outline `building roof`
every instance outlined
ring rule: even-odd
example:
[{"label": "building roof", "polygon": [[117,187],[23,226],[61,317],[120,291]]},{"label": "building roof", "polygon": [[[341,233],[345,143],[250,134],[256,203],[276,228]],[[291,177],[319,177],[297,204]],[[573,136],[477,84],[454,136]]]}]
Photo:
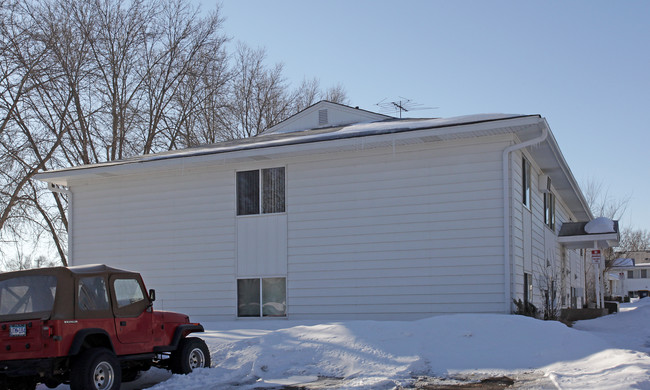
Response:
[{"label": "building roof", "polygon": [[[211,164],[215,161],[246,161],[313,153],[363,149],[367,147],[406,144],[417,142],[432,142],[492,135],[513,134],[522,142],[538,137],[543,128],[549,129],[545,119],[538,115],[502,114],[482,114],[445,118],[410,118],[400,119],[323,101],[316,104],[286,121],[300,121],[304,124],[317,117],[322,109],[334,109],[340,121],[357,120],[353,123],[326,127],[312,127],[301,130],[284,122],[254,137],[223,142],[198,147],[133,157],[121,160],[44,172],[37,174],[36,178],[54,185],[69,186],[72,181],[102,177],[108,177],[148,169],[161,169],[180,163],[187,165]],[[551,177],[555,189],[579,220],[589,220],[591,215],[584,198],[550,130],[547,139],[541,144],[528,149],[538,166]]]}]

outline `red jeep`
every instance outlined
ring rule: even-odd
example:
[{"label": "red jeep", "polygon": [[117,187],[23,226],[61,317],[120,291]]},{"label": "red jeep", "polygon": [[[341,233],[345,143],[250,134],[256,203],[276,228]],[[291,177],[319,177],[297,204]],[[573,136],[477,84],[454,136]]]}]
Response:
[{"label": "red jeep", "polygon": [[72,267],[59,267],[0,273],[0,389],[33,389],[40,381],[52,389],[62,383],[69,383],[71,389],[119,389],[121,383],[135,380],[140,372],[154,366],[168,369],[175,373],[189,374],[194,368],[210,366],[210,353],[203,339],[186,337],[189,333],[205,331],[201,324],[189,322],[188,315],[153,310],[154,290],[147,291],[139,273],[116,269],[103,265],[91,265]]}]

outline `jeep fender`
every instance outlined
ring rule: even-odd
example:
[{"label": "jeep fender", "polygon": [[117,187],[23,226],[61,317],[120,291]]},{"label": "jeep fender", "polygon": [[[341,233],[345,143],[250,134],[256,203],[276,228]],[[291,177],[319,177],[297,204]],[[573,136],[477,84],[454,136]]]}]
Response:
[{"label": "jeep fender", "polygon": [[200,332],[204,332],[204,327],[200,324],[182,324],[177,326],[169,346],[161,346],[153,348],[155,352],[169,352],[174,351],[177,349],[181,339],[191,333]]},{"label": "jeep fender", "polygon": [[115,350],[110,337],[106,330],[99,328],[89,328],[87,329],[83,329],[77,332],[75,336],[69,351],[70,356],[76,355],[83,351],[84,342],[88,339],[92,339],[92,343],[91,347],[104,347],[110,349],[113,353]]}]

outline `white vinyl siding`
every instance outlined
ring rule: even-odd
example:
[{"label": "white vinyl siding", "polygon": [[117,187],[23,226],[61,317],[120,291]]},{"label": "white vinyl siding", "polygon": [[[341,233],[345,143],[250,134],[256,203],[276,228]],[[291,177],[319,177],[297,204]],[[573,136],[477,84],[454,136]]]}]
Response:
[{"label": "white vinyl siding", "polygon": [[[286,278],[286,315],[293,319],[366,318],[378,319],[414,319],[442,313],[471,312],[503,313],[504,300],[502,152],[512,141],[511,136],[494,136],[460,140],[398,144],[387,142],[377,146],[271,159],[263,161],[224,162],[191,169],[179,168],[73,184],[74,231],[73,264],[103,263],[142,272],[148,288],[157,288],[156,309],[183,311],[199,321],[215,321],[237,317],[237,279]],[[523,291],[523,255],[530,252],[529,274],[543,261],[547,247],[541,194],[536,190],[538,169],[531,160],[531,196],[527,230],[523,228],[521,179],[522,153],[512,153],[512,216],[514,293]],[[237,216],[236,172],[285,166],[285,213]],[[558,223],[569,218],[563,214],[558,197]],[[535,286],[534,303],[540,302]]]},{"label": "white vinyl siding", "polygon": [[235,289],[235,220],[233,206],[235,202],[235,185],[233,169],[206,168],[194,170],[174,170],[100,180],[73,184],[74,247],[72,251],[73,264],[105,263],[112,266],[141,272],[147,287],[157,289],[155,308],[180,311],[207,321],[234,316],[235,310],[232,294]]},{"label": "white vinyl siding", "polygon": [[463,312],[502,312],[504,295],[502,232],[501,154],[508,141],[502,137],[479,140],[381,148],[352,153],[344,153],[297,161],[288,170],[289,265],[288,298],[289,314],[299,318],[419,318],[438,313]]},{"label": "white vinyl siding", "polygon": [[531,171],[530,178],[531,186],[530,209],[521,202],[512,202],[512,220],[514,276],[514,283],[515,299],[519,298],[523,300],[524,278],[524,273],[533,273],[533,282],[532,303],[540,308],[543,301],[540,291],[540,283],[544,269],[549,263],[556,267],[564,266],[568,272],[562,277],[558,271],[558,298],[562,297],[565,306],[570,305],[571,288],[574,288],[584,297],[584,264],[578,250],[564,250],[557,241],[557,233],[563,222],[570,221],[572,217],[559,197],[553,196],[555,208],[553,230],[545,223],[544,212],[544,194],[538,187],[538,178],[541,171],[535,166],[534,162],[521,152],[514,153],[510,164],[514,168],[512,186],[514,190],[512,199],[523,199],[523,170],[522,157],[531,163]]}]

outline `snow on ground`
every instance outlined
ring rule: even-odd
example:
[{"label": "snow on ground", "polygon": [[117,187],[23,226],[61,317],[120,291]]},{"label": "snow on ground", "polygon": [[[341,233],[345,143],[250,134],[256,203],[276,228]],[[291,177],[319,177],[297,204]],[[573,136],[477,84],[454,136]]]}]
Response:
[{"label": "snow on ground", "polygon": [[261,321],[234,321],[204,324],[209,331],[202,335],[211,350],[213,368],[199,370],[187,376],[171,375],[162,370],[152,369],[130,388],[134,389],[161,381],[153,389],[235,389],[277,388],[281,385],[304,384],[323,377],[338,378],[336,389],[392,389],[399,385],[408,386],[415,376],[470,377],[479,379],[492,376],[506,375],[514,379],[521,377],[538,377],[538,381],[530,381],[524,388],[593,389],[611,389],[650,388],[650,297],[636,303],[621,305],[621,312],[597,319],[577,322],[572,329],[558,322],[537,320],[515,315],[477,314],[443,315],[417,321],[353,321],[318,323],[283,320]]}]

